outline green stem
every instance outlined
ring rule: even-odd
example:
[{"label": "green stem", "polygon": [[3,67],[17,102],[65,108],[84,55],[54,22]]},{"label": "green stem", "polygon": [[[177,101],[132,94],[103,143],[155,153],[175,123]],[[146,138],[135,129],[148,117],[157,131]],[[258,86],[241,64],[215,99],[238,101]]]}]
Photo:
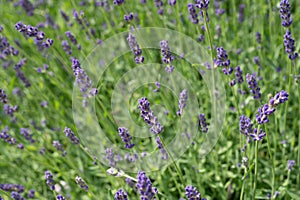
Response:
[{"label": "green stem", "polygon": [[[293,63],[292,60],[289,66],[289,72],[287,72],[288,78],[288,94],[290,94],[291,89],[292,77],[293,79],[292,75]],[[285,103],[284,118],[284,132],[287,126],[286,123],[287,119],[285,118],[287,118],[288,102]]]},{"label": "green stem", "polygon": [[273,158],[271,150],[269,137],[268,132],[265,124],[265,128],[267,143],[269,156],[272,163],[272,182],[271,189],[272,187],[271,198],[272,198],[275,191],[275,167]]},{"label": "green stem", "polygon": [[[244,194],[245,180],[246,179],[243,179],[242,187],[240,196],[240,200],[241,200],[245,199],[243,198]],[[244,168],[244,176],[245,178],[246,172],[246,171]]]},{"label": "green stem", "polygon": [[[299,166],[300,160],[300,135],[298,135],[298,153],[297,162]],[[298,90],[298,94],[299,106],[300,104],[300,88],[299,83],[297,84]],[[298,173],[297,180],[297,185],[300,185],[300,173]],[[300,132],[300,121],[298,124],[299,130],[299,134]],[[300,115],[300,108],[299,110],[299,117]]]},{"label": "green stem", "polygon": [[159,133],[159,137],[162,143],[163,147],[167,152],[170,157],[170,159],[171,159],[174,166],[178,174],[182,184],[183,182],[184,184],[184,180],[182,174],[177,165],[173,157],[168,150],[163,139]]},{"label": "green stem", "polygon": [[[255,198],[256,190],[257,186],[257,182],[258,168],[258,142],[260,141],[256,140],[255,143],[255,165],[254,180],[253,190],[252,199],[254,200]],[[260,130],[260,125],[258,125],[257,132],[258,134]]]}]

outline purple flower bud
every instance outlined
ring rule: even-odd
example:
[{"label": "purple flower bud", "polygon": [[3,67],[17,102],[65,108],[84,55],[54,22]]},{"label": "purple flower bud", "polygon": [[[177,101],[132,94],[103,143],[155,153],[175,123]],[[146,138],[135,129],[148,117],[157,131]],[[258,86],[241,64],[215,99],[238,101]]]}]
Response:
[{"label": "purple flower bud", "polygon": [[128,200],[128,196],[126,192],[122,189],[119,189],[116,193],[114,198],[116,199],[114,200]]},{"label": "purple flower bud", "polygon": [[[230,60],[228,59],[228,55],[226,51],[223,47],[218,47],[216,48],[217,52],[217,59],[214,59],[214,62],[216,66],[220,66],[227,67],[230,65]],[[228,74],[230,71],[229,69]],[[227,70],[226,71],[227,73]]]},{"label": "purple flower bud", "polygon": [[186,103],[188,99],[188,90],[184,89],[180,94],[180,99],[178,103],[179,110],[177,111],[177,115],[180,116],[181,116],[182,112],[186,105]]},{"label": "purple flower bud", "polygon": [[28,191],[28,193],[27,197],[30,198],[34,198],[35,196],[35,190],[32,189]]},{"label": "purple flower bud", "polygon": [[53,179],[53,176],[51,172],[47,170],[46,172],[45,170],[45,174],[46,184],[49,186],[50,190],[54,190],[55,188],[55,183]]},{"label": "purple flower bud", "polygon": [[162,40],[161,42],[160,40],[160,45],[162,58],[163,64],[164,62],[167,66],[166,65],[166,70],[168,73],[172,73],[174,69],[174,65],[173,67],[172,63],[175,58],[176,57],[172,55],[169,47],[168,42],[167,40]]},{"label": "purple flower bud", "polygon": [[208,8],[208,6],[210,2],[210,0],[195,0],[195,6],[201,10],[207,10]]},{"label": "purple flower bud", "polygon": [[188,199],[189,200],[199,200],[201,199],[201,195],[196,188],[197,187],[193,187],[192,185],[190,185],[186,187],[185,190],[185,194]]},{"label": "purple flower bud", "polygon": [[289,55],[289,59],[291,60],[295,60],[298,56],[298,53],[295,53],[295,42],[290,31],[288,30],[286,30],[286,32],[284,36],[284,40],[285,52]]},{"label": "purple flower bud", "polygon": [[144,62],[144,57],[142,55],[142,48],[141,50],[136,40],[136,37],[132,34],[130,32],[127,38],[127,41],[130,48],[133,53],[134,53],[135,57],[135,61],[138,65],[139,64]]},{"label": "purple flower bud", "polygon": [[65,127],[64,132],[65,134],[70,140],[73,144],[79,144],[80,143],[78,138],[75,136],[74,132],[71,131],[73,130],[69,129],[71,128]]},{"label": "purple flower bud", "polygon": [[88,185],[86,183],[80,176],[76,176],[75,180],[77,184],[78,185],[79,185],[81,189],[83,189],[87,192],[89,189]]},{"label": "purple flower bud", "polygon": [[237,66],[235,69],[235,76],[237,80],[238,83],[240,84],[244,82],[243,76],[243,72],[241,68],[239,67],[241,66]]},{"label": "purple flower bud", "polygon": [[248,82],[248,87],[250,90],[251,94],[252,94],[254,99],[260,99],[261,97],[260,88],[257,83],[256,79],[256,75],[254,74],[249,74],[249,72],[246,76],[247,84]]},{"label": "purple flower bud", "polygon": [[198,122],[201,128],[202,133],[207,133],[208,131],[207,123],[206,122],[206,118],[204,114],[202,113],[199,115]]},{"label": "purple flower bud", "polygon": [[246,4],[241,4],[239,7],[238,20],[241,24],[244,20],[244,11],[246,6],[244,5]]},{"label": "purple flower bud", "polygon": [[107,148],[106,151],[106,158],[109,162],[109,164],[111,167],[115,167],[116,165],[116,161],[114,159],[115,155],[112,149],[113,148]]},{"label": "purple flower bud", "polygon": [[262,129],[260,129],[259,133],[257,129],[258,128],[255,128],[253,133],[249,135],[251,136],[249,137],[252,137],[253,141],[259,141],[263,139],[266,135],[265,131],[264,133]]},{"label": "purple flower bud", "polygon": [[67,200],[61,195],[57,195],[56,198],[56,200]]},{"label": "purple flower bud", "polygon": [[53,140],[53,145],[57,150],[62,152],[62,156],[65,156],[67,152],[65,151],[61,143],[60,142],[55,140],[54,142]]},{"label": "purple flower bud", "polygon": [[130,148],[134,147],[134,144],[131,143],[132,137],[129,132],[128,129],[127,129],[124,127],[119,127],[118,130],[118,132],[122,140],[125,144],[125,148]]}]

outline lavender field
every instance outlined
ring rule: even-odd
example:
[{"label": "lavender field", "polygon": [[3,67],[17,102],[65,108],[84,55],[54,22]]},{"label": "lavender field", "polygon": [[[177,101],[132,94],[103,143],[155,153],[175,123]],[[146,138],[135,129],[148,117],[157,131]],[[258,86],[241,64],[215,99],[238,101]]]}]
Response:
[{"label": "lavender field", "polygon": [[300,200],[300,63],[299,59],[300,45],[300,0],[294,0],[176,0],[72,0],[68,1],[48,0],[0,0],[0,200],[72,200],[226,200],[271,199]]}]

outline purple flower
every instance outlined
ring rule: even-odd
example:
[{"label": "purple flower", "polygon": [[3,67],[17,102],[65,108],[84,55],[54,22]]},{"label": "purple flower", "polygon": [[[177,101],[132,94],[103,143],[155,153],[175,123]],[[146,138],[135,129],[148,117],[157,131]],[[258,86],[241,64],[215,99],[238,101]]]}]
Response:
[{"label": "purple flower", "polygon": [[75,45],[79,44],[78,43],[77,39],[76,38],[72,33],[73,32],[67,31],[65,33],[68,39]]},{"label": "purple flower", "polygon": [[174,6],[176,4],[176,0],[168,0],[168,4],[172,6]]},{"label": "purple flower", "polygon": [[30,134],[28,129],[24,128],[21,128],[20,133],[28,142],[29,140],[31,144],[35,143],[35,141],[36,140],[32,139],[32,134]]},{"label": "purple flower", "polygon": [[53,140],[53,145],[57,150],[62,152],[62,156],[65,156],[67,153],[64,149],[62,145],[59,141],[55,140],[54,142]]},{"label": "purple flower", "polygon": [[188,90],[184,89],[180,94],[180,101],[179,99],[178,106],[179,108],[177,112],[177,115],[180,116],[182,115],[182,112],[186,105],[186,103],[188,99]]},{"label": "purple flower", "polygon": [[292,24],[293,20],[291,17],[291,10],[290,12],[291,8],[290,5],[289,0],[282,0],[280,4],[280,16],[282,20],[282,26],[287,27],[288,27]]},{"label": "purple flower", "polygon": [[156,7],[158,8],[158,13],[159,15],[163,15],[164,10],[163,5],[164,7],[164,4],[162,0],[154,0],[155,6]]},{"label": "purple flower", "polygon": [[260,58],[257,56],[253,58],[253,60],[254,64],[258,65],[260,69],[261,67]]},{"label": "purple flower", "polygon": [[124,3],[126,1],[124,0],[114,0],[113,3],[113,4],[118,5],[120,5]]},{"label": "purple flower", "polygon": [[75,179],[75,180],[77,184],[78,185],[79,185],[81,189],[83,189],[87,192],[89,189],[88,185],[86,183],[80,176],[76,176]]},{"label": "purple flower", "polygon": [[134,15],[133,14],[132,12],[127,15],[124,15],[124,20],[128,22],[133,20]]},{"label": "purple flower", "polygon": [[56,200],[67,200],[61,195],[57,195],[56,198]]},{"label": "purple flower", "polygon": [[134,53],[135,57],[135,62],[138,64],[140,64],[144,62],[144,57],[142,55],[142,48],[141,50],[136,40],[136,37],[132,34],[130,32],[127,38],[127,41],[129,45],[132,52]]},{"label": "purple flower", "polygon": [[244,20],[244,16],[245,4],[241,4],[239,7],[238,20],[241,24]]},{"label": "purple flower", "polygon": [[78,138],[75,136],[74,132],[71,131],[73,130],[69,129],[71,128],[65,127],[64,132],[65,134],[70,140],[73,144],[79,144],[80,143]]},{"label": "purple flower", "polygon": [[13,191],[19,193],[23,193],[24,191],[24,187],[23,185],[13,184],[1,184],[0,182],[0,189],[5,190],[3,191],[11,192]]},{"label": "purple flower", "polygon": [[207,133],[208,131],[208,129],[205,115],[202,113],[199,115],[198,121],[201,128],[202,133]]},{"label": "purple flower", "polygon": [[125,148],[130,148],[134,147],[134,144],[131,143],[132,137],[129,132],[127,128],[123,127],[119,127],[118,130],[118,132],[122,140],[125,144]]},{"label": "purple flower", "polygon": [[109,164],[111,167],[115,167],[116,166],[116,162],[114,158],[115,156],[114,152],[113,152],[112,148],[107,148],[106,151],[106,158],[109,162]]},{"label": "purple flower", "polygon": [[218,17],[219,17],[225,13],[225,9],[221,9],[220,7],[221,1],[219,0],[215,0],[214,2],[215,12]]},{"label": "purple flower", "polygon": [[230,81],[229,85],[232,87],[235,85],[236,85],[236,80],[234,79]]},{"label": "purple flower", "polygon": [[156,137],[156,143],[157,141],[158,148],[160,151],[162,155],[162,158],[163,160],[167,160],[168,158],[168,154],[164,147],[163,146],[162,142],[161,141],[159,136]]},{"label": "purple flower", "polygon": [[254,99],[259,99],[261,98],[260,87],[259,87],[257,82],[256,79],[256,75],[254,74],[248,74],[250,73],[246,74],[246,79],[248,84],[248,88],[250,89],[251,94],[252,94]]},{"label": "purple flower", "polygon": [[147,177],[145,172],[138,172],[137,178],[137,182],[136,186],[138,190],[140,195],[140,199],[143,200],[150,200],[154,199],[155,195],[154,190],[153,192],[152,184],[151,180]]},{"label": "purple flower", "polygon": [[296,59],[298,57],[298,53],[295,53],[295,42],[290,31],[288,30],[286,30],[286,32],[284,36],[284,40],[285,52],[289,55],[289,59],[292,60]]},{"label": "purple flower", "polygon": [[7,96],[4,90],[0,88],[0,102],[4,103],[5,105],[8,101]]},{"label": "purple flower", "polygon": [[201,195],[200,192],[198,192],[196,187],[194,187],[191,185],[187,186],[186,186],[185,190],[185,194],[188,199],[189,200],[199,200],[201,199]]},{"label": "purple flower", "polygon": [[176,57],[172,55],[169,47],[168,42],[167,40],[163,40],[159,42],[161,43],[160,44],[162,59],[163,63],[165,63],[167,65],[165,69],[167,73],[172,73],[174,69],[174,65],[173,67],[172,63],[175,58]]},{"label": "purple flower", "polygon": [[60,13],[63,18],[66,22],[69,22],[69,16],[62,10],[60,10]]},{"label": "purple flower", "polygon": [[258,44],[261,44],[261,33],[260,32],[256,32],[256,40]]},{"label": "purple flower", "polygon": [[283,90],[279,92],[273,97],[271,97],[268,104],[263,104],[265,105],[259,108],[258,109],[258,114],[256,114],[256,119],[259,124],[268,123],[269,119],[268,120],[268,116],[275,112],[276,108],[278,105],[283,103],[288,100],[288,96],[289,96],[287,92]]},{"label": "purple flower", "polygon": [[195,0],[195,6],[201,10],[207,10],[208,8],[208,6],[210,2],[210,0]]},{"label": "purple flower", "polygon": [[296,163],[295,160],[288,160],[288,163],[287,168],[290,172],[291,171],[293,167]]},{"label": "purple flower", "polygon": [[[214,59],[214,62],[216,66],[220,66],[227,67],[230,65],[230,60],[228,59],[228,55],[226,51],[223,47],[218,47],[216,48],[217,52],[217,59]],[[229,68],[228,73],[232,73],[232,72]],[[225,73],[224,70],[223,72]],[[226,71],[227,73],[227,70]]]},{"label": "purple flower", "polygon": [[128,196],[126,192],[122,189],[119,189],[116,193],[114,198],[116,199],[114,200],[128,200]]},{"label": "purple flower", "polygon": [[28,193],[27,197],[30,198],[34,198],[35,196],[35,190],[32,189],[28,191]]},{"label": "purple flower", "polygon": [[237,66],[235,69],[235,76],[238,83],[240,84],[244,82],[243,76],[243,72],[240,66]]},{"label": "purple flower", "polygon": [[24,198],[18,193],[14,191],[12,192],[11,193],[11,198],[15,200],[25,200],[25,198]]},{"label": "purple flower", "polygon": [[265,131],[264,133],[262,129],[260,129],[259,133],[257,129],[258,128],[255,128],[253,133],[249,135],[251,136],[249,137],[252,137],[253,141],[259,141],[263,139],[266,135]]},{"label": "purple flower", "polygon": [[49,186],[50,190],[54,190],[55,188],[55,182],[54,182],[52,173],[48,170],[44,172],[46,173],[45,174],[46,184]]},{"label": "purple flower", "polygon": [[161,86],[160,82],[155,82],[156,89],[152,92],[158,92],[159,91]]},{"label": "purple flower", "polygon": [[28,0],[20,0],[19,3],[20,6],[24,9],[28,16],[32,16],[34,13],[35,6],[33,6],[31,2]]},{"label": "purple flower", "polygon": [[205,37],[203,34],[200,34],[198,38],[199,43],[200,42],[204,41]]},{"label": "purple flower", "polygon": [[154,114],[150,107],[150,103],[146,97],[142,97],[142,98],[138,100],[139,105],[138,107],[140,111],[141,116],[146,123],[150,126],[151,126],[150,131],[155,134],[158,134],[162,132],[163,128],[163,127],[158,121],[158,119]]},{"label": "purple flower", "polygon": [[243,115],[241,116],[240,117],[240,123],[239,127],[240,127],[239,129],[241,133],[247,136],[249,136],[252,132],[252,127],[253,125],[250,119],[250,118],[247,117]]},{"label": "purple flower", "polygon": [[18,111],[18,106],[13,106],[6,104],[4,104],[3,109],[5,114],[9,115],[10,117],[14,119],[15,118],[14,113]]}]

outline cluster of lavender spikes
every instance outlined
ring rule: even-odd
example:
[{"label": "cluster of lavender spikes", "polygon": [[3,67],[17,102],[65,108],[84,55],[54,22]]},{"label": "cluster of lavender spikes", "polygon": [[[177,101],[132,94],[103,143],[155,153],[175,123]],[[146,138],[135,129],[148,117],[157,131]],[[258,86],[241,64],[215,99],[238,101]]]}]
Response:
[{"label": "cluster of lavender spikes", "polygon": [[140,64],[144,62],[144,56],[142,56],[142,50],[139,46],[139,45],[136,40],[136,37],[132,34],[130,32],[127,38],[127,41],[129,45],[132,52],[134,53],[135,57],[135,62],[138,64]]},{"label": "cluster of lavender spikes", "polygon": [[38,28],[30,25],[26,25],[21,22],[17,22],[15,26],[16,30],[18,30],[20,32],[25,34],[29,37],[33,37],[37,40],[35,41],[42,41],[42,47],[46,47],[47,48],[53,45],[53,40],[48,38],[46,39],[45,40],[45,36],[44,32],[38,30]]},{"label": "cluster of lavender spikes", "polygon": [[46,172],[45,170],[45,174],[46,184],[49,186],[50,190],[54,190],[55,188],[55,184],[52,173],[51,172],[47,170]]},{"label": "cluster of lavender spikes", "polygon": [[145,172],[138,172],[137,178],[137,182],[136,186],[138,190],[140,195],[140,199],[143,200],[152,200],[154,198],[155,194],[155,192],[153,190],[152,184],[151,180],[147,177]]},{"label": "cluster of lavender spikes", "polygon": [[279,92],[273,97],[271,97],[268,104],[264,104],[263,106],[258,108],[258,114],[256,114],[256,120],[258,124],[262,124],[270,122],[269,121],[268,116],[275,112],[276,108],[278,105],[283,103],[288,100],[288,98],[289,94],[285,91],[283,90]]},{"label": "cluster of lavender spikes", "polygon": [[168,154],[163,145],[159,136],[156,137],[156,143],[157,141],[158,148],[160,151],[162,155],[162,158],[163,160],[167,160],[168,158]]},{"label": "cluster of lavender spikes", "polygon": [[180,94],[180,101],[179,99],[178,106],[179,108],[177,112],[177,115],[180,116],[182,115],[182,112],[186,105],[186,103],[188,99],[188,90],[184,89]]},{"label": "cluster of lavender spikes", "polygon": [[75,179],[75,183],[76,181],[77,185],[79,185],[81,189],[85,190],[87,192],[89,189],[88,185],[86,183],[80,176],[76,176]]},{"label": "cluster of lavender spikes", "polygon": [[167,40],[163,40],[159,42],[161,43],[160,44],[162,59],[163,63],[165,63],[167,65],[165,69],[167,73],[172,73],[174,69],[174,65],[173,67],[172,63],[175,58],[176,57],[172,55],[169,47],[168,42]]},{"label": "cluster of lavender spikes", "polygon": [[80,143],[78,138],[75,136],[74,132],[71,131],[73,130],[69,129],[71,128],[65,127],[64,132],[65,134],[70,140],[73,144],[79,144]]},{"label": "cluster of lavender spikes", "polygon": [[141,116],[146,123],[150,126],[151,126],[150,131],[155,134],[158,134],[162,132],[163,128],[163,127],[158,121],[158,119],[154,114],[150,107],[150,103],[146,97],[142,97],[142,98],[138,100],[139,105],[138,106],[138,107],[140,111]]},{"label": "cluster of lavender spikes", "polygon": [[129,148],[127,149],[134,147],[134,145],[135,144],[131,143],[132,137],[129,132],[127,128],[123,127],[119,127],[118,130],[118,132],[122,140],[125,144],[125,148]]},{"label": "cluster of lavender spikes", "polygon": [[115,199],[116,200],[128,200],[128,196],[126,192],[122,189],[119,189],[116,193],[114,197]]},{"label": "cluster of lavender spikes", "polygon": [[248,88],[249,88],[252,95],[254,99],[259,99],[261,98],[260,87],[259,88],[258,84],[256,80],[256,74],[251,74],[247,73],[246,75],[246,79],[248,84]]},{"label": "cluster of lavender spikes", "polygon": [[202,133],[207,133],[208,131],[208,129],[205,115],[202,113],[199,115],[198,121],[201,128]]}]

